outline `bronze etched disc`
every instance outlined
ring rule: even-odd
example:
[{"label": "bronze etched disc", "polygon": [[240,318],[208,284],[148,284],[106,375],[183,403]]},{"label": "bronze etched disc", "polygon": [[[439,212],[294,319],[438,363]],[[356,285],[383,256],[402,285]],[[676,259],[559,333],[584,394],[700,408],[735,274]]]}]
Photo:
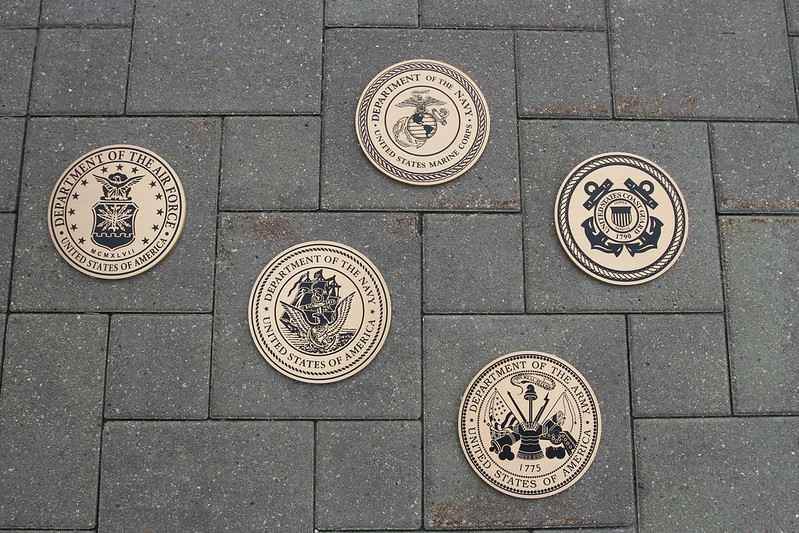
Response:
[{"label": "bronze etched disc", "polygon": [[451,65],[434,60],[418,59],[406,61],[390,66],[381,72],[367,85],[358,102],[355,125],[357,138],[366,156],[381,172],[396,180],[413,185],[437,185],[454,179],[463,174],[477,162],[487,143],[490,129],[490,117],[485,99],[476,84],[465,74]]},{"label": "bronze etched disc", "polygon": [[299,244],[286,250],[270,261],[257,278],[250,297],[249,310],[250,331],[257,348],[270,365],[283,374],[293,379],[310,383],[329,383],[349,378],[364,369],[381,349],[390,329],[391,303],[387,286],[378,268],[359,252],[343,244],[326,241],[312,241]]},{"label": "bronze etched disc", "polygon": [[598,401],[587,381],[572,365],[553,355],[533,351],[513,353],[497,358],[478,372],[467,388],[461,403],[458,422],[460,444],[469,464],[481,479],[499,491],[518,498],[535,499],[547,497],[565,490],[578,481],[593,463],[601,436],[601,419]]},{"label": "bronze etched disc", "polygon": [[577,165],[569,174],[561,186],[556,200],[555,217],[558,236],[566,253],[577,266],[593,277],[607,283],[622,285],[640,284],[654,279],[666,272],[678,259],[686,243],[687,219],[685,203],[679,188],[668,174],[655,164],[637,155],[619,152],[602,154],[590,158]]},{"label": "bronze etched disc", "polygon": [[130,145],[110,145],[88,152],[72,163],[61,175],[52,192],[48,212],[49,231],[54,244],[60,255],[72,266],[87,275],[99,278],[118,279],[140,274],[153,267],[167,255],[175,244],[183,228],[186,214],[186,201],[180,178],[168,163],[156,154],[144,148]]}]

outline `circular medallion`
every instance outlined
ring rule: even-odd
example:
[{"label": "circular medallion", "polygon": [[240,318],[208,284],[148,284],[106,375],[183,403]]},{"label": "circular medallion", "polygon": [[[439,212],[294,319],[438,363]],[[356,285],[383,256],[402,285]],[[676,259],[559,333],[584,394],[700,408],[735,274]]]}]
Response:
[{"label": "circular medallion", "polygon": [[140,147],[128,145],[112,145],[96,149],[82,156],[71,164],[60,177],[51,195],[48,212],[48,224],[51,237],[60,255],[72,266],[83,273],[97,278],[118,279],[137,275],[153,267],[167,255],[177,241],[185,222],[185,196],[180,179],[170,165],[155,153]]},{"label": "circular medallion", "polygon": [[475,83],[464,73],[448,64],[432,60],[419,59],[401,62],[385,69],[369,83],[359,100],[356,117],[356,134],[364,152],[371,162],[386,175],[402,182],[415,185],[436,185],[455,179],[474,165],[484,150],[490,130],[490,119],[485,99]]},{"label": "circular medallion", "polygon": [[461,446],[469,464],[479,477],[500,492],[519,498],[536,499],[553,495],[565,490],[579,480],[593,462],[601,436],[601,421],[598,402],[586,379],[572,366],[556,356],[538,352],[516,352],[498,358],[483,368],[470,383],[461,402],[458,427]]},{"label": "circular medallion", "polygon": [[574,263],[591,276],[608,283],[623,285],[641,284],[660,276],[674,264],[682,251],[686,241],[687,219],[684,199],[671,177],[657,165],[639,156],[625,153],[608,153],[595,156],[581,163],[571,171],[561,186],[556,199],[555,214],[557,233],[563,248]]},{"label": "circular medallion", "polygon": [[365,368],[381,349],[390,328],[391,306],[387,286],[377,267],[356,250],[338,243],[325,241],[312,241],[293,246],[273,259],[258,276],[250,296],[249,321],[251,334],[261,354],[276,370],[293,379],[310,383],[327,383],[347,379]]}]

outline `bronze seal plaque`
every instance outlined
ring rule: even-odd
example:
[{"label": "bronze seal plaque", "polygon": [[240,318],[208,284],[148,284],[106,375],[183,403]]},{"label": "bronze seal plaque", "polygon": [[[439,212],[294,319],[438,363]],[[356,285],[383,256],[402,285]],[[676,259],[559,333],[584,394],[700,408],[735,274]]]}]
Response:
[{"label": "bronze seal plaque", "polygon": [[251,334],[260,353],[276,370],[293,379],[310,383],[330,383],[351,377],[367,366],[381,349],[390,328],[391,304],[387,286],[377,267],[358,251],[339,243],[324,241],[312,241],[293,246],[275,257],[258,276],[251,294],[249,306],[249,322]]},{"label": "bronze seal plaque", "polygon": [[585,160],[572,170],[561,186],[556,199],[555,214],[557,233],[564,250],[574,263],[591,276],[607,283],[622,285],[640,284],[654,279],[666,272],[680,256],[686,241],[687,219],[685,203],[680,191],[670,176],[654,163],[636,155],[624,153],[606,153]]},{"label": "bronze seal plaque", "polygon": [[48,211],[49,232],[58,252],[70,265],[87,275],[99,278],[116,279],[137,275],[153,267],[167,255],[175,244],[186,220],[185,197],[180,178],[165,160],[147,149],[130,145],[112,145],[96,149],[82,156],[71,164],[60,177],[51,195]]},{"label": "bronze seal plaque", "polygon": [[465,74],[451,65],[434,60],[417,59],[402,62],[389,67],[378,74],[367,86],[359,99],[356,116],[356,135],[366,156],[380,171],[392,178],[412,185],[436,185],[455,179],[474,165],[486,146],[490,129],[490,118],[485,99],[476,84]]},{"label": "bronze seal plaque", "polygon": [[460,443],[470,465],[480,478],[497,490],[517,498],[538,499],[564,491],[579,480],[593,462],[601,436],[601,420],[598,402],[586,379],[570,364],[555,356],[538,352],[516,352],[498,358],[483,368],[469,384],[461,402],[458,424]]}]

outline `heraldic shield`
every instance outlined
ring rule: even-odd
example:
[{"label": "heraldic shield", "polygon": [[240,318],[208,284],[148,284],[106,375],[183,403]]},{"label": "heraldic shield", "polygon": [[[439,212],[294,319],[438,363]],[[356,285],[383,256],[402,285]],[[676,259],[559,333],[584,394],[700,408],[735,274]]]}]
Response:
[{"label": "heraldic shield", "polygon": [[103,176],[94,176],[102,185],[103,194],[99,201],[93,206],[93,218],[92,239],[96,244],[112,250],[125,246],[131,243],[135,237],[135,218],[139,208],[132,200],[130,194],[131,188],[142,179],[142,176],[128,176],[122,173],[114,173],[107,177]]},{"label": "heraldic shield", "polygon": [[104,201],[100,200],[93,207],[94,222],[92,232],[92,239],[96,244],[112,250],[128,245],[135,239],[135,219],[138,212],[138,206],[131,201],[124,202],[114,201]]}]

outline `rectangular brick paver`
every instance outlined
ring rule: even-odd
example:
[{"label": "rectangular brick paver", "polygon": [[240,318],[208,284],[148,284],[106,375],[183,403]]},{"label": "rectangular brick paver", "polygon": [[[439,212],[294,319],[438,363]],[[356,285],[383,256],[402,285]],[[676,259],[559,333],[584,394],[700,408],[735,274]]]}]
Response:
[{"label": "rectangular brick paver", "polygon": [[611,30],[616,112],[622,116],[650,117],[778,119],[796,118],[797,114],[788,48],[783,0],[708,0],[673,3],[656,0],[610,0]]},{"label": "rectangular brick paver", "polygon": [[[426,317],[424,321],[424,346],[425,526],[429,528],[483,528],[502,527],[609,526],[632,524],[634,519],[633,483],[625,322],[623,316],[496,316]],[[462,395],[473,376],[486,364],[505,353],[533,349],[557,355],[573,364],[587,379],[598,398],[603,422],[602,441],[593,464],[583,477],[565,492],[533,502],[505,496],[479,479],[466,462],[457,438],[457,414]]]},{"label": "rectangular brick paver", "polygon": [[[26,154],[23,173],[12,297],[12,310],[171,311],[211,311],[213,285],[214,240],[219,161],[220,121],[214,118],[40,118],[31,120],[26,143]],[[168,161],[181,178],[187,199],[187,216],[182,235],[169,255],[154,268],[133,278],[115,281],[95,279],[78,272],[59,256],[48,235],[46,211],[52,189],[59,176],[71,162],[92,148],[115,143],[133,144],[152,150]]]},{"label": "rectangular brick paver", "polygon": [[641,533],[665,533],[703,530],[708,531],[796,531],[799,527],[799,516],[796,512],[796,502],[799,495],[799,478],[795,475],[799,467],[799,455],[796,451],[796,436],[799,431],[799,418],[723,418],[719,419],[641,420],[635,422],[636,463],[638,480],[639,526]]},{"label": "rectangular brick paver", "polygon": [[605,33],[593,32],[543,32],[519,32],[516,41],[516,51],[518,75],[519,116],[611,116],[611,102],[607,39]]},{"label": "rectangular brick paver", "polygon": [[[420,413],[421,379],[420,302],[421,246],[416,214],[391,214],[276,213],[272,214],[224,214],[220,220],[216,288],[211,405],[211,416],[299,418],[417,418]],[[262,358],[250,336],[248,322],[248,303],[251,290],[257,276],[270,260],[288,247],[309,240],[330,240],[343,243],[364,253],[380,270],[388,286],[392,305],[390,333],[381,351],[365,369],[352,378],[323,386],[298,382],[280,374]]]},{"label": "rectangular brick paver", "polygon": [[25,122],[23,118],[0,118],[0,211],[15,211],[20,172],[20,165]]},{"label": "rectangular brick paver", "polygon": [[422,25],[427,26],[446,26],[489,28],[493,27],[572,28],[599,29],[605,27],[604,6],[602,0],[574,0],[567,2],[553,2],[549,0],[505,0],[500,4],[491,0],[422,0],[420,4],[422,12]]},{"label": "rectangular brick paver", "polygon": [[3,444],[0,448],[0,527],[45,528],[90,528],[95,526],[106,346],[108,319],[101,315],[9,315],[0,404],[0,432]]},{"label": "rectangular brick paver", "polygon": [[319,111],[321,78],[322,4],[321,0],[298,0],[290,2],[267,0],[254,5],[246,0],[230,0],[223,2],[212,0],[137,0],[134,38],[127,111],[135,113],[213,112],[230,113],[315,113]]},{"label": "rectangular brick paver", "polygon": [[42,0],[41,23],[46,24],[60,25],[58,24],[77,25],[100,24],[128,25],[132,22],[133,6],[133,0]]},{"label": "rectangular brick paver", "polygon": [[34,51],[37,35],[35,30],[10,30],[0,29],[0,49],[3,53],[0,57],[0,115],[22,115],[26,114],[28,103],[28,92],[31,76]]},{"label": "rectangular brick paver", "polygon": [[430,313],[453,312],[524,312],[524,301],[522,243],[522,223],[520,215],[488,214],[457,215],[449,214],[431,214],[424,217],[424,289],[427,296],[424,306],[425,311]]},{"label": "rectangular brick paver", "polygon": [[317,429],[317,480],[316,489],[317,527],[323,529],[351,529],[416,528],[421,525],[421,424],[417,421],[396,422],[392,421],[358,422],[319,422]]},{"label": "rectangular brick paver", "polygon": [[629,345],[632,386],[633,415],[638,416],[678,416],[731,415],[724,316],[719,314],[673,315],[653,315],[632,315],[629,319]]},{"label": "rectangular brick paver", "polygon": [[711,128],[714,176],[717,193],[719,211],[726,213],[778,213],[799,212],[799,158],[799,124],[786,124],[715,123]]},{"label": "rectangular brick paver", "polygon": [[312,531],[314,438],[312,422],[212,422],[109,422],[104,431],[99,530],[108,533],[135,531],[284,531],[291,533]]},{"label": "rectangular brick paver", "polygon": [[220,192],[220,210],[317,209],[319,193],[320,120],[315,117],[236,117],[225,119]]},{"label": "rectangular brick paver", "polygon": [[[322,207],[328,209],[444,210],[464,211],[485,209],[515,211],[520,207],[519,196],[515,88],[512,32],[473,32],[469,31],[337,29],[327,31],[325,42],[325,91],[323,135],[322,192]],[[410,187],[385,176],[366,158],[356,139],[353,119],[359,95],[372,78],[385,68],[402,60],[427,57],[443,59],[462,70],[474,80],[487,99],[491,121],[489,142],[479,160],[467,173],[452,181],[435,187]],[[407,43],[399,48],[396,43]]]},{"label": "rectangular brick paver", "polygon": [[418,25],[418,4],[404,0],[385,0],[378,2],[359,0],[325,0],[325,25],[332,27],[346,27],[359,26],[363,27],[398,26],[414,27]]},{"label": "rectangular brick paver", "polygon": [[9,296],[8,292],[11,272],[11,263],[13,252],[12,248],[13,242],[13,230],[15,223],[16,216],[11,213],[2,213],[0,216],[0,228],[3,228],[0,232],[0,311],[4,311],[7,309]]},{"label": "rectangular brick paver", "polygon": [[796,260],[799,255],[799,245],[795,238],[799,225],[799,217],[723,217],[720,224],[723,246],[733,400],[735,413],[799,413],[799,360],[796,356],[799,343],[796,333],[796,315],[799,310],[799,273]]},{"label": "rectangular brick paver", "polygon": [[116,315],[112,318],[109,345],[108,380],[104,415],[109,418],[151,418],[186,419],[207,417],[211,348],[211,331],[212,317],[205,315]]},{"label": "rectangular brick paver", "polygon": [[[662,122],[550,121],[525,121],[521,128],[521,141],[525,214],[527,307],[528,312],[577,312],[638,311],[645,312],[722,311],[722,289],[712,181],[705,125],[701,124]],[[593,155],[612,151],[635,153],[653,161],[671,175],[683,194],[688,211],[688,230],[684,251],[673,267],[658,279],[641,285],[621,287],[600,282],[582,272],[567,256],[556,235],[553,212],[557,192],[565,177],[577,164]]]},{"label": "rectangular brick paver", "polygon": [[0,7],[0,26],[36,26],[39,15],[39,8],[41,0],[5,0]]},{"label": "rectangular brick paver", "polygon": [[42,29],[39,39],[31,97],[31,112],[37,114],[121,114],[124,108],[127,73],[127,62],[129,55],[130,31],[125,28],[112,29]]}]

